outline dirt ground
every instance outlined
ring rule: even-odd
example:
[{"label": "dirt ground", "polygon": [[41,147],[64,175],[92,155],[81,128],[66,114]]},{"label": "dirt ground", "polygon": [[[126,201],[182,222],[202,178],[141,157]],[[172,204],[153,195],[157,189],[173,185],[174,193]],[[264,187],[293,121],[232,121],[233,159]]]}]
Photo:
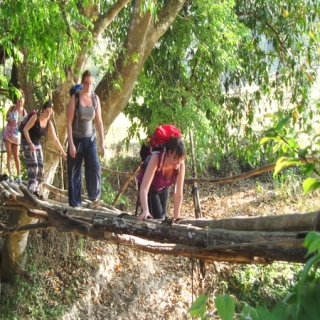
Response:
[{"label": "dirt ground", "polygon": [[[190,319],[188,311],[192,303],[201,293],[209,294],[208,309],[214,310],[213,302],[219,282],[228,278],[228,274],[234,266],[227,263],[217,263],[213,261],[207,261],[205,277],[203,280],[199,267],[199,261],[187,258],[156,255],[146,253],[122,246],[117,246],[94,241],[88,241],[85,246],[85,260],[89,267],[75,270],[70,274],[72,281],[79,281],[79,293],[81,298],[77,299],[70,310],[63,315],[62,320],[81,319],[108,319],[113,320],[146,319]],[[267,175],[263,178],[252,178],[233,183],[218,185],[200,185],[199,189],[203,216],[210,218],[217,218],[237,216],[254,216],[316,211],[319,206],[319,199],[318,194],[305,196],[301,195],[301,186],[296,181],[296,189],[292,186],[288,188],[277,188],[271,178]],[[191,187],[186,185],[182,214],[183,218],[194,217],[194,210],[191,196]]]}]

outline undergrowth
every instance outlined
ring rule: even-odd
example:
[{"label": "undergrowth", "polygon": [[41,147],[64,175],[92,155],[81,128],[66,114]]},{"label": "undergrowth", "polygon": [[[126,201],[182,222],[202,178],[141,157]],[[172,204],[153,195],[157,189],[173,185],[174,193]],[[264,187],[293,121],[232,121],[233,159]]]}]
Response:
[{"label": "undergrowth", "polygon": [[[86,260],[86,239],[73,235],[62,235],[53,230],[41,232],[30,232],[28,248],[26,254],[25,269],[21,275],[17,277],[15,282],[12,286],[3,284],[0,299],[0,311],[1,319],[5,320],[26,319],[59,319],[63,313],[70,309],[72,305],[87,289],[84,275],[93,268]],[[75,272],[79,270],[83,270],[80,272]]]},{"label": "undergrowth", "polygon": [[222,280],[223,294],[227,293],[236,297],[236,312],[240,312],[242,307],[247,304],[253,307],[259,306],[268,309],[272,309],[293,287],[297,283],[303,267],[302,264],[274,263],[266,266],[260,265],[244,265],[231,268],[231,271],[227,278]]}]

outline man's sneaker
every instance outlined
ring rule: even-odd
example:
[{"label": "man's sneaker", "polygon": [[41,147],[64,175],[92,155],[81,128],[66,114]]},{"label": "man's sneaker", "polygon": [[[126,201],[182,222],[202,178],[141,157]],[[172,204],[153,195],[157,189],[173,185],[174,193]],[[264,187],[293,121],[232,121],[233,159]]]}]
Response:
[{"label": "man's sneaker", "polygon": [[43,196],[41,194],[40,195],[38,191],[34,191],[33,194],[34,196],[41,200],[43,200]]},{"label": "man's sneaker", "polygon": [[103,200],[99,199],[96,199],[92,201],[91,204],[88,205],[88,208],[97,208],[97,207],[102,205],[104,204]]},{"label": "man's sneaker", "polygon": [[16,180],[16,182],[19,183],[17,184],[22,183],[22,181],[21,177],[18,176]]}]

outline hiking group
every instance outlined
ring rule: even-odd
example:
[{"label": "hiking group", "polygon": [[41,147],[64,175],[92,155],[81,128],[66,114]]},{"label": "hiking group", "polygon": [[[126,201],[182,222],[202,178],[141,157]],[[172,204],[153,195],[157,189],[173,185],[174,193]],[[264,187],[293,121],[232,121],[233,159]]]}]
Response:
[{"label": "hiking group", "polygon": [[85,170],[86,184],[89,198],[92,202],[93,207],[100,204],[99,200],[101,189],[101,170],[96,145],[96,140],[95,127],[97,129],[100,140],[100,150],[103,156],[105,155],[104,146],[104,141],[103,126],[101,116],[101,108],[99,98],[92,91],[94,78],[90,71],[86,70],[82,76],[81,86],[77,87],[77,91],[72,93],[68,104],[67,115],[68,150],[65,152],[58,138],[53,124],[50,119],[53,113],[53,104],[51,100],[44,103],[41,111],[32,110],[28,114],[24,108],[25,96],[21,89],[19,96],[14,102],[15,104],[9,108],[6,117],[7,123],[3,131],[3,140],[6,146],[7,158],[8,177],[9,181],[14,181],[11,160],[13,154],[15,162],[17,174],[16,183],[22,183],[21,168],[19,154],[20,144],[23,152],[28,178],[28,189],[36,198],[43,199],[40,191],[44,178],[45,171],[43,157],[43,152],[40,139],[48,133],[52,141],[67,162],[68,171],[69,205],[75,207],[81,207],[81,188],[82,174],[81,169],[83,159],[85,164]]},{"label": "hiking group", "polygon": [[[94,78],[91,72],[87,70],[82,75],[81,84],[71,88],[69,102],[67,108],[67,133],[68,141],[67,154],[64,150],[58,138],[53,124],[50,118],[53,112],[53,101],[47,101],[43,106],[41,111],[32,111],[27,113],[24,107],[25,98],[22,90],[20,90],[20,97],[16,99],[15,103],[7,112],[7,124],[4,129],[3,136],[7,153],[7,166],[9,174],[9,181],[13,180],[11,160],[13,155],[16,167],[17,175],[16,182],[22,183],[19,149],[20,143],[24,155],[28,177],[28,190],[39,199],[43,198],[40,191],[44,178],[44,165],[41,138],[49,133],[50,137],[62,156],[67,162],[68,190],[69,205],[76,208],[82,208],[82,166],[84,162],[84,173],[88,197],[91,202],[90,207],[94,208],[104,203],[100,200],[101,192],[101,168],[99,160],[96,133],[96,129],[99,137],[99,150],[101,155],[105,156],[103,123],[101,116],[101,106],[99,98],[93,91]],[[148,140],[148,146],[143,145],[140,154],[143,161],[137,178],[139,187],[136,214],[139,220],[150,219],[164,219],[168,209],[169,187],[173,185],[173,203],[174,219],[178,219],[180,215],[183,193],[183,188],[185,173],[185,163],[186,151],[180,130],[172,125],[158,126]],[[141,214],[137,215],[138,209],[141,204]]]}]

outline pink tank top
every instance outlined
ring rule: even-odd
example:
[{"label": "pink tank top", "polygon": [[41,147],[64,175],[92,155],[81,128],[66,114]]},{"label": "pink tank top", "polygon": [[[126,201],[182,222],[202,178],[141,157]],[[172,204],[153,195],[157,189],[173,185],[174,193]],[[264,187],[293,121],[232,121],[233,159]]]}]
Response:
[{"label": "pink tank top", "polygon": [[164,189],[166,187],[168,187],[174,184],[176,180],[177,175],[179,171],[180,170],[174,170],[172,175],[171,176],[168,180],[163,177],[162,171],[158,172],[156,172],[152,181],[151,185],[151,189],[155,191],[160,191]]},{"label": "pink tank top", "polygon": [[[176,182],[176,178],[179,172],[179,168],[175,170],[174,169],[173,173],[169,179],[166,179],[163,177],[162,170],[160,172],[156,172],[152,181],[151,184],[150,188],[155,191],[160,191],[167,187],[171,186],[172,185]],[[149,162],[151,156],[152,155],[148,156],[141,168],[137,176],[138,183],[141,184],[143,179],[144,173]]]}]

